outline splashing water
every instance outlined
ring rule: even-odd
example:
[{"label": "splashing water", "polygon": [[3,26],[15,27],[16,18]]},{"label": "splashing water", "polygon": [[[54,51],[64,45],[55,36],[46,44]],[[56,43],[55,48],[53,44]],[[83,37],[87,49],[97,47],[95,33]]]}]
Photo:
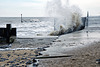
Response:
[{"label": "splashing water", "polygon": [[48,1],[47,4],[46,11],[46,15],[50,17],[54,17],[55,19],[54,23],[55,21],[55,25],[56,31],[51,32],[50,35],[59,35],[70,32],[74,31],[79,30],[81,25],[82,25],[81,18],[81,11],[77,6],[73,5],[74,6],[69,5],[68,0],[50,0],[52,1]]}]

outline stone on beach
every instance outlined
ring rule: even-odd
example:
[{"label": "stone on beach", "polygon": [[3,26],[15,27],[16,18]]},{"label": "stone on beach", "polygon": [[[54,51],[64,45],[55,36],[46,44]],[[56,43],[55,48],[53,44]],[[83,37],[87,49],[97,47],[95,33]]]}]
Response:
[{"label": "stone on beach", "polygon": [[98,64],[100,64],[100,59],[97,59],[96,62]]},{"label": "stone on beach", "polygon": [[47,49],[43,48],[36,48],[40,51],[45,51]]},{"label": "stone on beach", "polygon": [[[36,56],[34,55],[36,55],[35,51],[37,51],[38,55],[39,54],[37,49],[33,50],[14,50],[4,51],[0,51],[0,67],[2,66],[7,67],[5,66],[10,67],[17,67],[18,66],[22,67],[26,67],[28,63],[29,64],[32,64],[33,62],[33,60]],[[35,60],[34,60],[35,63],[37,61]]]},{"label": "stone on beach", "polygon": [[32,64],[32,61],[30,60],[25,63],[27,64]]},{"label": "stone on beach", "polygon": [[37,62],[34,57],[33,59],[33,63]]}]

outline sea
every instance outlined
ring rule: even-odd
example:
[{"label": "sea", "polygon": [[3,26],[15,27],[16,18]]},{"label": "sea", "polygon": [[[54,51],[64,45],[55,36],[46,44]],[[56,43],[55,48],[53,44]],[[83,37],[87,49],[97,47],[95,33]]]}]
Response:
[{"label": "sea", "polygon": [[[90,44],[94,42],[96,42],[100,41],[100,16],[91,16],[87,18],[88,20],[88,22],[86,22],[85,27],[85,29],[78,31],[73,32],[71,33],[65,34],[61,36],[59,36],[59,38],[54,41],[56,42],[52,42],[52,39],[51,41],[52,45],[48,48],[46,48],[46,51],[42,52],[40,52],[44,55],[54,56],[59,55],[65,55],[67,51],[78,48],[89,45]],[[6,24],[11,24],[12,28],[17,28],[17,37],[22,38],[28,37],[31,38],[35,36],[36,37],[41,36],[41,37],[45,36],[44,37],[48,36],[49,33],[55,30],[55,22],[54,18],[46,17],[24,17],[23,16],[22,21],[21,23],[21,18],[19,17],[0,17],[0,28],[6,28]],[[20,43],[21,44],[17,46],[19,47],[16,46],[14,49],[14,50],[16,49],[22,49],[24,48],[22,48],[24,46],[26,46],[24,49],[30,49],[34,49],[34,48],[27,48],[27,46],[28,45],[28,47],[31,47],[28,44],[31,44],[32,43],[33,45],[33,40],[34,40],[33,38],[31,42],[29,41],[31,40],[25,40]],[[0,49],[1,50],[13,50],[9,48],[10,49]],[[34,65],[32,64],[30,65],[28,66],[30,67],[34,67]],[[23,46],[22,47],[20,48],[19,46]],[[36,44],[35,44],[35,45],[39,46]],[[39,42],[38,40],[37,42]]]},{"label": "sea", "polygon": [[[21,22],[21,17],[0,17],[0,26],[1,28],[5,28],[6,27],[6,24],[11,24],[12,25],[12,28],[17,28],[17,37],[19,37],[19,38],[25,38],[26,37],[27,38],[28,37],[28,38],[33,38],[33,39],[30,40],[22,40],[22,39],[19,39],[19,41],[21,41],[21,46],[25,46],[25,43],[27,46],[28,44],[33,44],[35,42],[36,39],[34,39],[34,37],[38,37],[39,36],[39,37],[45,37],[48,36],[49,33],[55,30],[55,19],[51,17],[22,17],[22,22]],[[100,40],[100,16],[90,16],[88,17],[88,23],[86,22],[86,24],[85,24],[85,29],[79,31],[75,31],[76,32],[69,33],[61,36],[59,36],[58,41],[61,40],[62,42],[60,43],[59,42],[56,42],[53,45],[50,49],[51,52],[54,52],[53,54],[56,54],[57,52],[56,51],[57,51],[57,49],[55,49],[55,48],[60,48],[61,49],[62,46],[62,51],[60,53],[62,53],[63,52],[63,49],[66,49],[65,47],[63,48],[63,46],[68,46],[69,47],[70,46],[71,47],[71,45],[70,45],[72,43],[73,46],[77,46],[80,45],[80,43],[86,44],[86,43],[91,43],[92,42]],[[43,40],[40,41],[41,38],[40,39],[37,39],[37,43],[43,41]],[[49,39],[48,41],[52,42],[52,40]],[[60,44],[62,44],[63,43],[64,45],[61,46]],[[44,40],[44,41],[47,40],[48,38]],[[75,43],[75,45],[73,45],[73,43]],[[55,49],[54,51],[52,51],[53,49]],[[51,38],[56,39],[52,37]],[[52,47],[55,47],[55,48]],[[19,48],[19,46],[18,47]],[[56,23],[57,24],[57,23]],[[22,41],[21,40],[22,40]],[[29,41],[29,42],[28,42]],[[17,47],[16,47],[17,48]],[[26,47],[27,48],[27,47]],[[49,50],[49,49],[48,49]],[[52,50],[51,50],[52,49]],[[59,50],[58,50],[59,51]],[[55,51],[55,52],[54,51]],[[48,53],[48,52],[47,53]]]},{"label": "sea", "polygon": [[[22,19],[22,23],[21,21],[21,17],[0,17],[0,26],[1,28],[5,28],[6,26],[6,24],[11,24],[12,28],[17,28],[17,37],[21,37],[32,36],[38,36],[36,35],[46,36],[51,32],[55,30],[55,24],[54,26],[55,22],[55,19],[54,18],[46,17],[23,17]],[[85,26],[86,30],[88,30],[90,32],[100,32],[100,16],[90,16],[88,19],[88,27],[86,24],[86,28]]]},{"label": "sea", "polygon": [[45,17],[23,17],[22,19],[22,23],[21,21],[21,17],[0,17],[0,26],[1,28],[5,28],[6,26],[6,24],[11,24],[12,28],[17,28],[17,37],[31,37],[39,35],[46,36],[52,31],[54,30],[54,19],[53,18]]},{"label": "sea", "polygon": [[88,22],[86,22],[85,27],[85,29],[78,31],[77,31],[67,34],[61,36],[54,42],[51,43],[53,44],[50,48],[46,48],[48,49],[44,52],[40,52],[45,55],[55,56],[58,55],[56,56],[60,55],[64,55],[69,51],[74,50],[72,49],[77,49],[91,45],[92,43],[96,43],[100,42],[100,16],[91,16],[87,18],[88,20]]}]

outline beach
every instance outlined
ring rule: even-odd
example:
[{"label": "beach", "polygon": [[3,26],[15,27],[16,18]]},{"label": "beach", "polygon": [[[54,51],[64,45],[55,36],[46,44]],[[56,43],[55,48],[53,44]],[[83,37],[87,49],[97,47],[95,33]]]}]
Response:
[{"label": "beach", "polygon": [[67,55],[73,55],[71,57],[57,58],[45,59],[41,59],[39,62],[39,67],[100,67],[100,64],[96,63],[96,59],[100,59],[100,41],[96,42],[95,42],[90,45],[88,45],[88,46],[76,49],[74,49],[65,53]]},{"label": "beach", "polygon": [[[55,41],[55,38],[49,37],[42,38],[40,37],[33,39],[28,39],[22,38],[24,39],[18,39],[14,41],[16,42],[12,43],[12,47],[9,49],[1,50],[0,53],[0,66],[3,67],[17,66],[22,67],[27,67],[29,65],[33,64],[38,61],[33,62],[33,59],[39,56],[45,57],[46,55],[46,57],[51,56],[61,56],[65,55],[63,56],[72,55],[68,57],[54,58],[38,59],[34,59],[37,60],[38,60],[39,64],[38,62],[38,67],[99,67],[100,65],[97,63],[96,62],[97,59],[100,59],[100,39],[96,37],[97,38],[88,37],[87,39],[84,35],[84,38],[83,36],[81,37],[82,41],[78,36],[75,35],[81,31],[77,32],[76,32],[68,34],[62,35],[58,38]],[[65,38],[73,35],[74,33],[74,37],[69,37],[69,39]],[[47,44],[43,43],[45,42],[49,43]],[[72,39],[76,38],[75,39],[75,40]],[[71,40],[73,41],[68,41]],[[59,48],[60,46],[60,50]],[[83,40],[82,38],[83,37]],[[48,39],[45,39],[46,38]],[[36,42],[37,41],[39,42]],[[51,42],[48,42],[49,41]],[[75,45],[76,44],[78,45]],[[54,49],[55,48],[57,49]]]},{"label": "beach", "polygon": [[[15,66],[22,67],[26,67],[31,65],[32,64],[36,63],[37,61],[35,58],[38,56],[43,55],[39,52],[44,51],[46,50],[44,49],[50,46],[50,42],[56,39],[58,37],[54,37],[50,36],[52,37],[41,37],[27,38],[23,37],[25,38],[16,38],[14,42],[14,43],[11,44],[10,47],[8,46],[10,48],[1,48],[0,51],[0,67],[11,67],[9,66],[13,67],[17,67]],[[37,64],[36,65],[37,67]]]},{"label": "beach", "polygon": [[25,67],[28,62],[30,61],[30,63],[32,63],[32,59],[33,60],[32,58],[36,57],[36,55],[39,55],[34,52],[37,50],[12,50],[10,51],[0,51],[0,67],[8,67],[12,66],[12,67],[16,66]]},{"label": "beach", "polygon": [[[100,64],[96,63],[97,58],[98,60],[100,56],[99,50],[100,50],[100,31],[100,27],[99,20],[95,21],[95,19],[99,19],[100,17],[94,18],[96,17],[90,17],[88,21],[92,23],[89,23],[90,28],[89,26],[87,29],[87,27],[83,30],[79,31],[75,31],[71,33],[66,34],[58,36],[48,36],[47,34],[54,30],[53,24],[52,23],[47,21],[39,22],[28,22],[20,23],[18,24],[16,20],[19,18],[15,18],[14,21],[10,22],[13,26],[17,28],[17,35],[15,40],[14,43],[10,44],[9,48],[1,48],[0,51],[0,67],[12,67],[16,66],[21,67],[26,67],[30,65],[32,65],[29,67],[33,67],[33,66],[35,62],[39,62],[36,66],[38,65],[38,67],[99,67],[99,65]],[[41,59],[33,59],[40,56],[44,57],[53,56],[62,56],[65,55],[72,55],[69,57],[51,58]],[[5,25],[6,23],[2,24],[1,23],[1,27]],[[44,23],[47,22],[47,24]],[[1,43],[0,47],[2,45]],[[11,20],[13,19],[12,17]],[[39,61],[34,61],[37,60]]]}]

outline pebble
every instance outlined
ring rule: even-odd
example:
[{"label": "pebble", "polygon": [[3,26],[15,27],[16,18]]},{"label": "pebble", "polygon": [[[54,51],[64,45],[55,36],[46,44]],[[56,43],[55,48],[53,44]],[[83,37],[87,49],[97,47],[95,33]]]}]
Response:
[{"label": "pebble", "polygon": [[28,54],[26,53],[25,51],[24,55]]},{"label": "pebble", "polygon": [[46,49],[42,48],[36,48],[40,51],[46,51]]},{"label": "pebble", "polygon": [[38,53],[37,55],[33,55],[37,57],[38,55],[39,57]]},{"label": "pebble", "polygon": [[33,67],[35,66],[36,67],[39,65],[35,63],[34,65],[33,63]]},{"label": "pebble", "polygon": [[96,62],[98,64],[100,64],[100,59],[97,59]]},{"label": "pebble", "polygon": [[0,58],[0,62],[4,62],[4,61],[9,59],[4,58]]},{"label": "pebble", "polygon": [[5,48],[9,48],[9,45],[2,45],[4,46],[0,46],[0,48],[5,49]]},{"label": "pebble", "polygon": [[26,60],[28,58],[24,57],[26,58],[21,58],[21,60]]},{"label": "pebble", "polygon": [[2,54],[0,54],[0,57],[2,57]]},{"label": "pebble", "polygon": [[22,63],[25,63],[25,61],[22,61]]},{"label": "pebble", "polygon": [[4,64],[8,66],[10,64]]},{"label": "pebble", "polygon": [[42,53],[37,53],[40,55],[42,55]]},{"label": "pebble", "polygon": [[18,63],[16,64],[14,65],[21,65]]},{"label": "pebble", "polygon": [[16,61],[16,59],[12,60],[15,61]]},{"label": "pebble", "polygon": [[33,63],[37,62],[34,57],[33,59]]},{"label": "pebble", "polygon": [[51,46],[46,46],[42,48],[47,48]]},{"label": "pebble", "polygon": [[14,67],[12,64],[10,67]]},{"label": "pebble", "polygon": [[14,67],[17,65],[15,64],[10,65]]},{"label": "pebble", "polygon": [[38,52],[39,51],[35,51],[33,52],[37,54]]},{"label": "pebble", "polygon": [[7,54],[8,57],[12,56],[10,55],[12,54]]},{"label": "pebble", "polygon": [[28,65],[28,64],[32,64],[32,62],[33,61],[29,60],[25,63]]},{"label": "pebble", "polygon": [[24,65],[22,65],[22,67],[27,67]]},{"label": "pebble", "polygon": [[14,61],[8,61],[8,63],[14,63]]}]

